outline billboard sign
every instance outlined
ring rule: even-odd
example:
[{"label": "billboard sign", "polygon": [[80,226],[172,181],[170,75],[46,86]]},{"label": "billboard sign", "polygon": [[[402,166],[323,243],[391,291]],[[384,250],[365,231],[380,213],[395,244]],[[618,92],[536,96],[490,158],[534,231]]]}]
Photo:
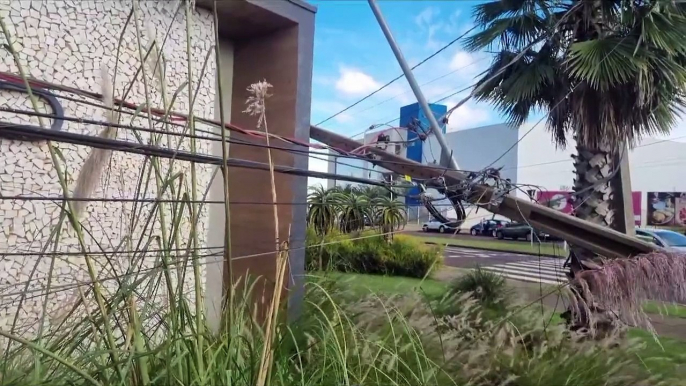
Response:
[{"label": "billboard sign", "polygon": [[686,192],[648,192],[647,197],[647,225],[671,227],[671,226],[686,227]]},{"label": "billboard sign", "polygon": [[[574,209],[571,196],[572,192],[568,191],[538,191],[536,199],[540,204],[545,205],[567,214],[572,214]],[[635,225],[640,226],[641,224],[641,192],[632,192],[632,200]]]}]

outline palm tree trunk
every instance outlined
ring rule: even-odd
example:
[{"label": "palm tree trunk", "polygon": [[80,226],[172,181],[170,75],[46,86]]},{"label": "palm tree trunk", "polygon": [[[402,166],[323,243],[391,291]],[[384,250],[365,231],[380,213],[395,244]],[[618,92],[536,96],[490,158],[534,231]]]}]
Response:
[{"label": "palm tree trunk", "polygon": [[[614,197],[615,188],[610,177],[614,169],[614,154],[606,149],[593,149],[577,144],[576,148],[577,154],[573,156],[575,172],[574,189],[574,198],[572,202],[574,209],[574,216],[601,226],[613,227],[615,218]],[[591,252],[572,247],[576,259],[572,259],[572,274],[582,269],[581,262],[595,257]]]},{"label": "palm tree trunk", "polygon": [[[592,149],[576,143],[577,154],[573,156],[575,172],[573,205],[575,216],[598,225],[614,228],[618,225],[617,216],[617,201],[624,198],[616,195],[616,183],[615,179],[619,174],[614,171],[619,165],[619,159],[616,152],[606,149]],[[589,308],[577,306],[575,310],[588,310],[591,314],[582,313],[573,318],[571,308],[563,314],[572,330],[583,331],[595,331],[594,336],[599,337],[606,336],[614,332],[619,324],[615,314],[610,311],[606,310],[591,299],[583,299],[581,288],[577,289],[578,303],[584,302]],[[580,271],[587,269],[588,262],[596,257],[592,252],[570,245],[570,271],[567,273],[571,281]]]}]

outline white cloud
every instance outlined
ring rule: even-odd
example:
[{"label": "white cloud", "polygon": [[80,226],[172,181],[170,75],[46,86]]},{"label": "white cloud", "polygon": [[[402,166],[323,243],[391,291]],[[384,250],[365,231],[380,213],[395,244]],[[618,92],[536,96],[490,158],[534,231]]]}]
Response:
[{"label": "white cloud", "polygon": [[453,56],[448,67],[452,70],[457,70],[463,68],[465,68],[474,62],[475,59],[474,56],[467,52],[463,51],[457,51]]},{"label": "white cloud", "polygon": [[359,70],[344,67],[340,69],[340,76],[335,84],[337,90],[351,96],[360,96],[372,92],[382,85],[371,76]]},{"label": "white cloud", "polygon": [[[455,131],[463,129],[467,129],[476,127],[486,122],[491,118],[488,110],[483,108],[467,104],[464,104],[454,111],[450,116],[448,124],[447,131]],[[445,104],[450,107],[456,105],[459,101],[449,101]]]},{"label": "white cloud", "polygon": [[427,7],[415,16],[415,20],[414,21],[421,31],[425,31],[428,36],[424,47],[430,50],[434,50],[442,46],[442,42],[436,39],[436,35],[443,30],[445,26],[443,22],[437,20],[440,16],[440,11],[434,7]]},{"label": "white cloud", "polygon": [[427,7],[415,16],[415,22],[419,27],[423,27],[427,26],[431,24],[435,16],[438,16],[439,12],[437,8],[433,7]]}]

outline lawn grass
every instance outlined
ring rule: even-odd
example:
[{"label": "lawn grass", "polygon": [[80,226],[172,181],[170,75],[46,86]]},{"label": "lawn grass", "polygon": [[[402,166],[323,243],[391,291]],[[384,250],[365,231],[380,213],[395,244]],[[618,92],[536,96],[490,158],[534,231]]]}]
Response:
[{"label": "lawn grass", "polygon": [[531,245],[531,243],[525,242],[503,240],[499,240],[488,238],[468,238],[460,237],[450,238],[448,237],[414,236],[425,242],[446,245],[446,244],[455,246],[488,249],[507,252],[534,254],[539,254],[561,257],[567,257],[567,252],[557,244],[551,243],[544,243]]},{"label": "lawn grass", "polygon": [[678,304],[665,303],[654,301],[648,301],[643,305],[643,309],[645,313],[657,315],[662,315],[666,316],[686,319],[686,306]]},{"label": "lawn grass", "polygon": [[[358,297],[373,294],[378,294],[389,295],[412,292],[419,289],[419,292],[432,299],[438,298],[444,295],[449,287],[449,283],[431,278],[421,279],[376,275],[332,272],[318,274],[331,280],[335,283],[337,288],[344,289],[346,295]],[[665,303],[654,301],[648,301],[643,305],[643,309],[647,314],[667,316],[686,319],[686,306],[682,305]]]},{"label": "lawn grass", "polygon": [[323,277],[334,282],[335,287],[344,291],[344,296],[357,297],[362,297],[370,294],[389,295],[408,293],[417,291],[425,295],[430,298],[438,298],[444,295],[448,289],[448,283],[429,278],[425,279],[417,279],[413,278],[363,274],[332,272],[326,272],[313,276],[312,280],[318,277]]},{"label": "lawn grass", "polygon": [[663,337],[654,338],[649,332],[641,329],[634,328],[629,330],[628,337],[639,340],[644,347],[637,356],[642,363],[645,369],[652,374],[679,374],[681,375],[686,374],[686,342],[675,339]]}]

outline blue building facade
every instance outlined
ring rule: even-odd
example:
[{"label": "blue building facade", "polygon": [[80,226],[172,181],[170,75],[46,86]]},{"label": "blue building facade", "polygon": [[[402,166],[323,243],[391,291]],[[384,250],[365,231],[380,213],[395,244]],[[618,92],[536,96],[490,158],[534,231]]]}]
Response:
[{"label": "blue building facade", "polygon": [[[400,115],[399,126],[406,127],[412,123],[416,119],[420,123],[418,129],[428,134],[431,128],[428,120],[426,116],[418,103],[414,103],[400,108]],[[420,163],[424,163],[424,150],[425,142],[418,140],[418,134],[412,131],[408,131],[408,144],[406,154],[406,158]],[[438,104],[428,104],[436,119],[442,117],[447,111],[447,106]],[[420,201],[414,198],[406,197],[406,205],[412,207],[420,205]],[[411,195],[419,195],[419,188],[414,187],[409,193]],[[441,122],[441,129],[444,134],[446,133],[446,125]]]}]

